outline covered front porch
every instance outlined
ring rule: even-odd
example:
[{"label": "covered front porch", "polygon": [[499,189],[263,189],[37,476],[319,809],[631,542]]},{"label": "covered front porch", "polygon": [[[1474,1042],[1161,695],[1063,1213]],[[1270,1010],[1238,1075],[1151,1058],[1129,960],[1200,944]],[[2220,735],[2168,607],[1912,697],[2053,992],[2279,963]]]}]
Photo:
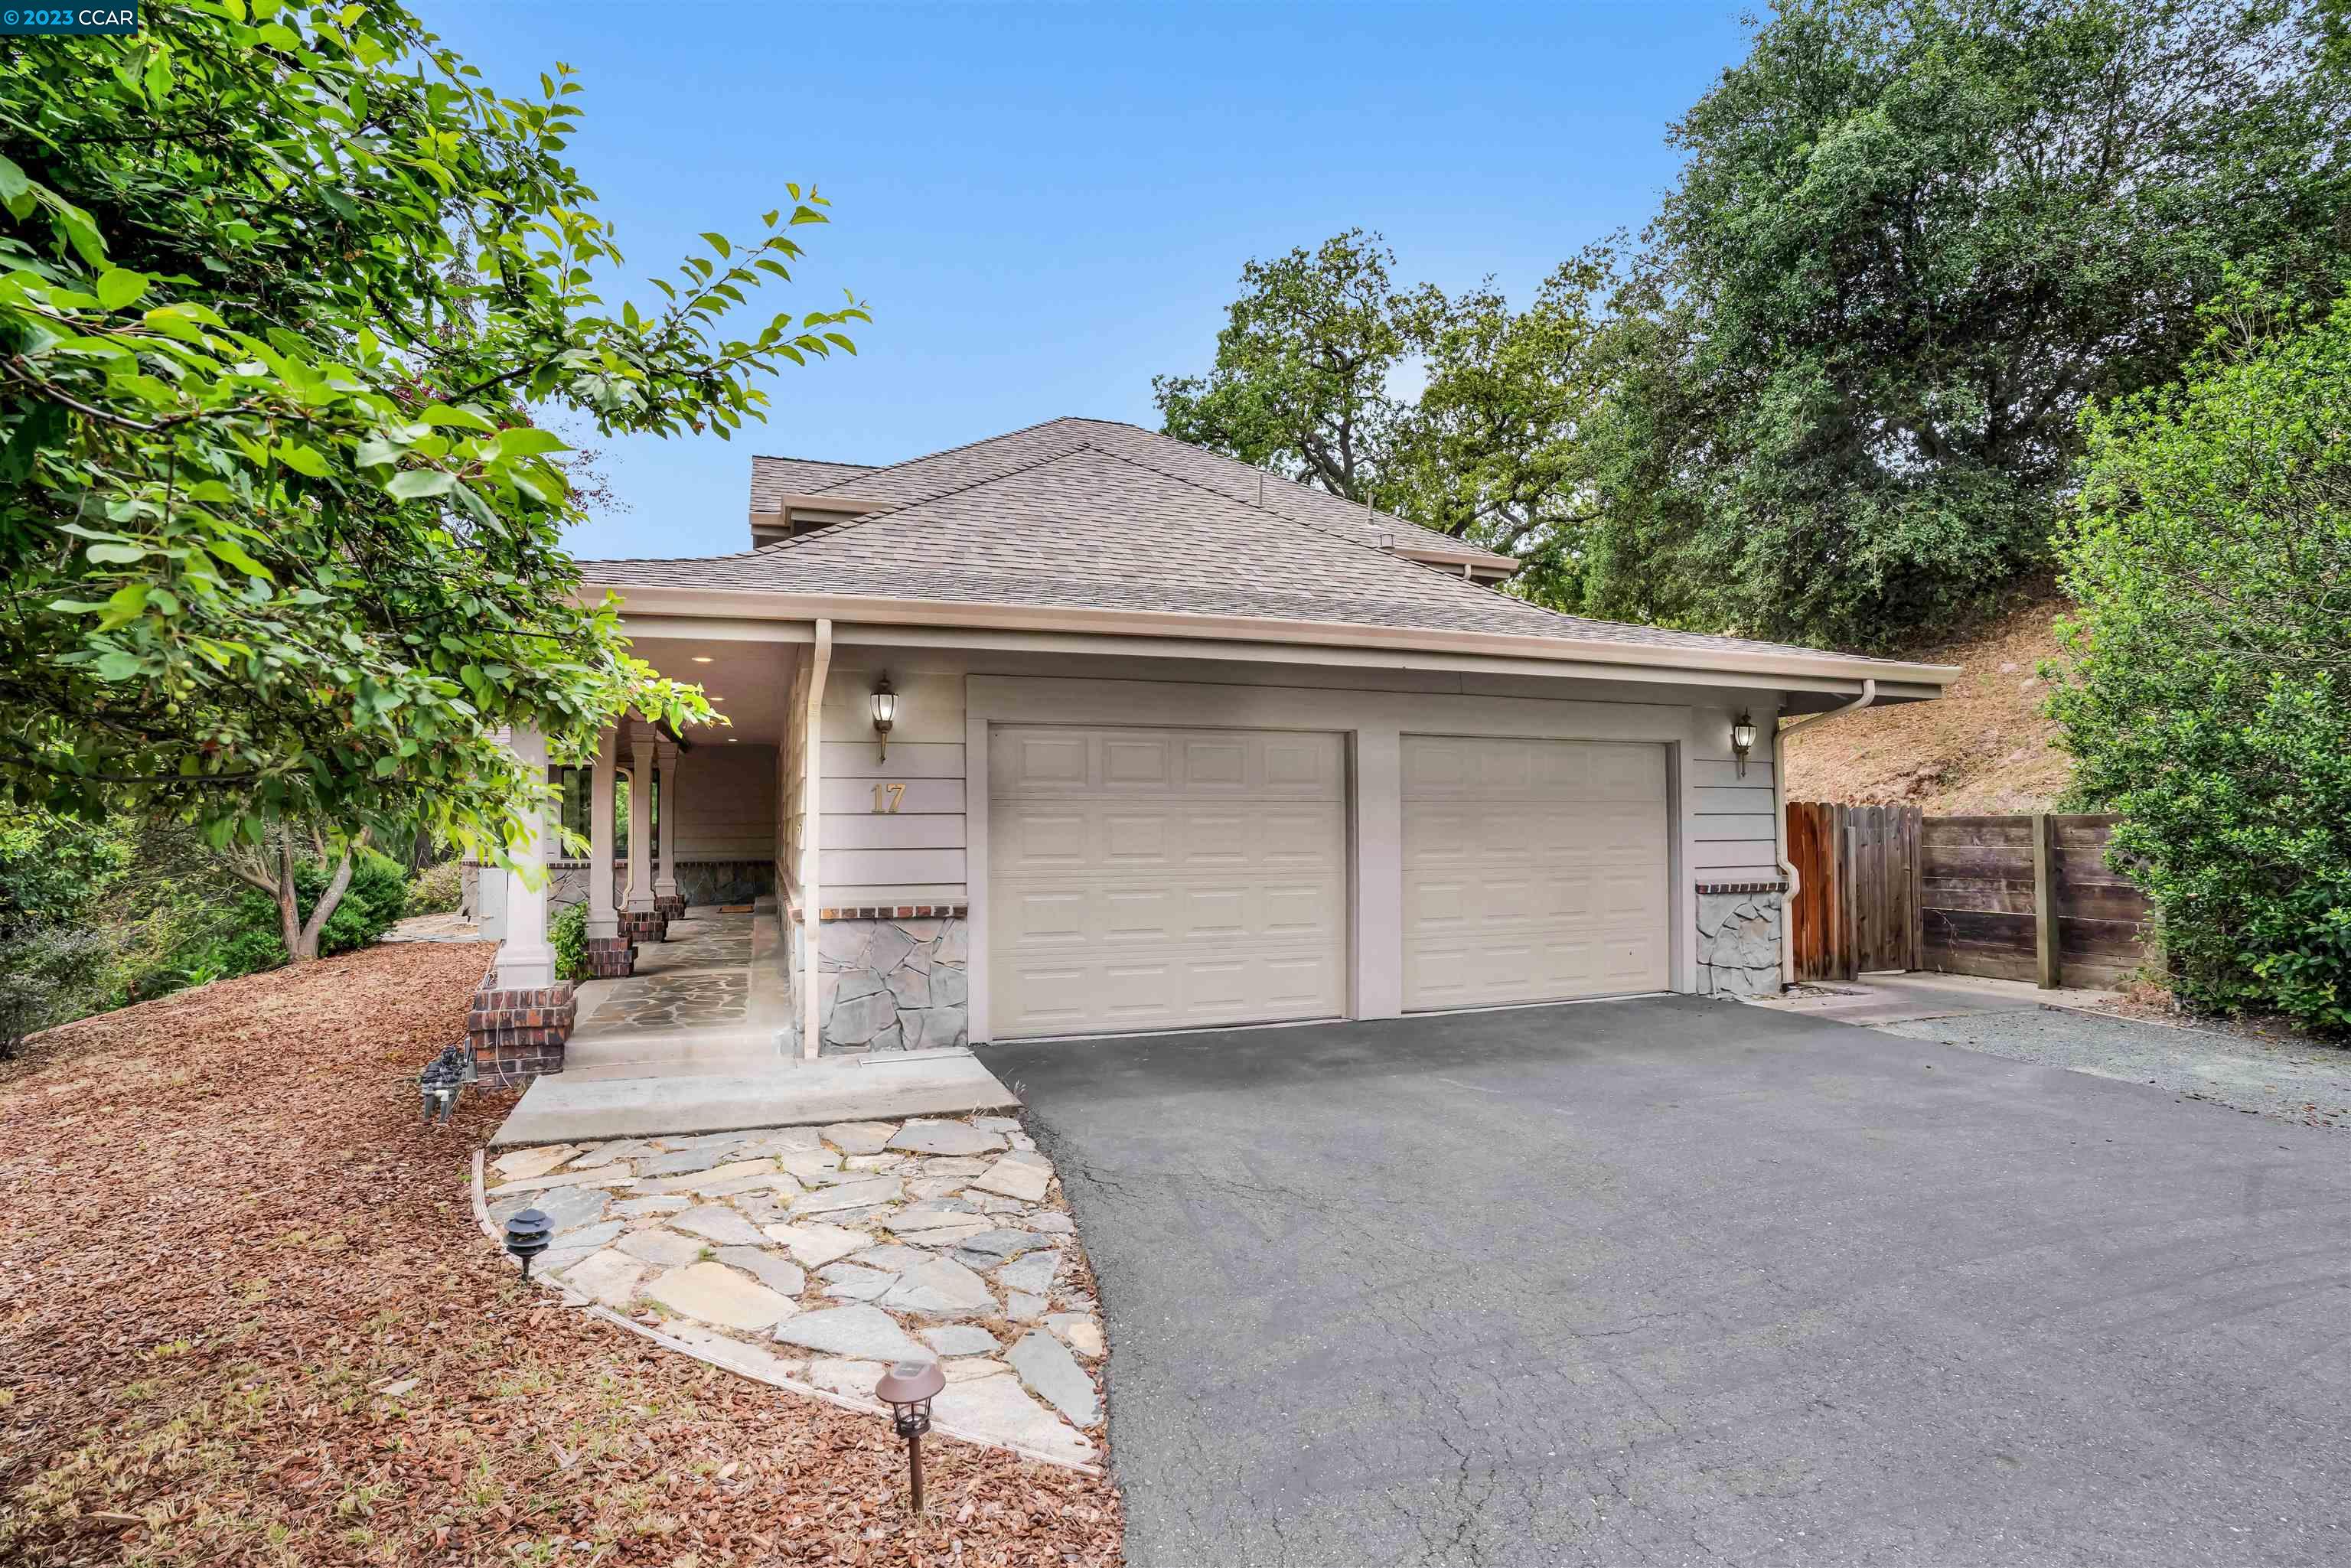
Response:
[{"label": "covered front porch", "polygon": [[[1010,1108],[1018,1101],[971,1056],[958,1030],[925,1029],[935,961],[960,961],[960,924],[944,904],[887,910],[888,919],[819,923],[793,896],[792,856],[807,793],[808,648],[772,625],[757,635],[639,636],[635,651],[665,674],[703,685],[723,722],[671,734],[631,716],[604,733],[592,763],[548,768],[555,803],[513,870],[476,867],[466,898],[482,934],[501,943],[469,1029],[484,1080],[531,1084],[497,1141],[506,1144],[710,1132],[859,1117],[955,1113]],[[872,997],[867,1010],[891,1015],[854,1043],[804,1029],[810,989]],[[572,904],[585,905],[588,977],[559,978],[550,928]],[[547,767],[543,737],[519,731],[509,741],[525,760]],[[942,980],[938,996],[961,1001],[962,987]],[[586,855],[562,852],[584,838]]]}]

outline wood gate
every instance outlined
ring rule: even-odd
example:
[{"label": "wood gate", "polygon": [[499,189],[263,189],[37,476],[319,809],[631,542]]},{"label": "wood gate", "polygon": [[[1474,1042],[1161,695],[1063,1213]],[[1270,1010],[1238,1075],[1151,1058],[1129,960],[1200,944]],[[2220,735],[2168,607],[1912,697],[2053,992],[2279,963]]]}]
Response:
[{"label": "wood gate", "polygon": [[1814,802],[1789,802],[1787,829],[1790,860],[1799,874],[1799,891],[1790,915],[1797,979],[1850,979],[1864,972],[1918,967],[1921,811],[1906,806],[1851,806]]}]

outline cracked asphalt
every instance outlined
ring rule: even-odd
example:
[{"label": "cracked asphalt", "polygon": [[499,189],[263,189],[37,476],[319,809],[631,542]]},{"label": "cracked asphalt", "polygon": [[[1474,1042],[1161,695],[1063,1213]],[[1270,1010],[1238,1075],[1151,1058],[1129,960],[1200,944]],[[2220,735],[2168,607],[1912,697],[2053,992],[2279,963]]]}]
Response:
[{"label": "cracked asphalt", "polygon": [[1099,1281],[1110,1340],[1110,1433],[1134,1566],[1674,1563],[1998,1565],[2343,1564],[2351,1550],[2351,1145],[2343,1133],[2246,1116],[2143,1086],[1761,1009],[1676,998],[1377,1022],[982,1049],[987,1064],[1027,1099],[1040,1143],[1057,1162]]}]

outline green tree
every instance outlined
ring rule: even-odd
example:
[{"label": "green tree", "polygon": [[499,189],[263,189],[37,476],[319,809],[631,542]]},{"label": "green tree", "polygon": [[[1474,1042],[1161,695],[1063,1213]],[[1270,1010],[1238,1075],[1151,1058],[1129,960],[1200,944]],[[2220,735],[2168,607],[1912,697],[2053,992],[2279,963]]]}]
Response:
[{"label": "green tree", "polygon": [[2113,842],[2117,861],[2154,898],[2175,988],[2192,1005],[2225,1010],[2278,1009],[2321,1030],[2351,1030],[2351,299],[2302,331],[2279,329],[2275,300],[2237,312],[2181,388],[2137,395],[2087,413],[2088,482],[2059,539],[2066,588],[2082,610],[2065,634],[2074,667],[2052,701],[2078,763],[2074,789],[2083,804],[2124,813]]},{"label": "green tree", "polygon": [[1270,261],[1249,260],[1241,273],[1242,294],[1230,305],[1210,373],[1200,377],[1155,376],[1153,386],[1166,434],[1356,500],[1375,499],[1389,480],[1402,406],[1387,384],[1408,353],[1413,302],[1394,290],[1388,273],[1395,259],[1379,235],[1351,228],[1310,252],[1301,246]]},{"label": "green tree", "polygon": [[838,329],[862,309],[780,314],[731,332],[730,319],[802,253],[793,233],[823,219],[821,199],[798,185],[742,239],[711,232],[648,308],[603,298],[622,255],[563,149],[581,126],[580,86],[559,66],[528,96],[502,95],[395,3],[291,8],[271,0],[199,0],[151,8],[138,37],[22,39],[0,60],[0,778],[16,802],[88,815],[112,804],[201,821],[215,841],[263,844],[271,823],[413,820],[437,841],[500,852],[546,790],[497,742],[501,726],[538,726],[568,759],[623,707],[676,724],[709,717],[697,689],[665,682],[629,653],[610,605],[583,604],[561,530],[580,514],[548,416],[582,419],[601,434],[716,432],[764,416],[758,375],[852,345]]},{"label": "green tree", "polygon": [[1579,608],[1812,642],[1886,645],[1951,613],[1980,608],[2020,576],[2045,567],[2051,522],[2073,486],[2083,406],[2171,381],[2202,334],[2198,313],[2234,265],[2294,298],[2332,298],[2342,281],[2351,216],[2345,79],[2313,68],[2320,41],[2308,6],[2282,0],[1782,0],[1757,30],[1750,54],[1675,125],[1671,139],[1687,159],[1616,302],[1624,339],[1606,416],[1592,435],[1606,513],[1589,533]]},{"label": "green tree", "polygon": [[1590,425],[1610,386],[1618,339],[1605,322],[1604,291],[1612,276],[1612,255],[1605,247],[1589,250],[1553,271],[1525,310],[1514,310],[1490,279],[1453,298],[1428,285],[1414,295],[1405,329],[1426,375],[1420,395],[1398,418],[1386,499],[1411,519],[1527,562],[1515,584],[1538,599],[1578,597],[1584,531],[1597,512]]}]

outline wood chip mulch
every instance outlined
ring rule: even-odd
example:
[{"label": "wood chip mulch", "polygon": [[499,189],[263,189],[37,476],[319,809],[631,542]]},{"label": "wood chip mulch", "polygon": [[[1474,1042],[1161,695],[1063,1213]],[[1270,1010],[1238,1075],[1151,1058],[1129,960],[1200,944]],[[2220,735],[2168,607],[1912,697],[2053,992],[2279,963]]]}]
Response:
[{"label": "wood chip mulch", "polygon": [[925,1445],[931,1508],[917,1521],[904,1508],[902,1447],[881,1422],[746,1382],[561,1308],[549,1292],[525,1290],[473,1223],[466,1158],[497,1124],[511,1097],[469,1094],[455,1131],[422,1132],[413,1074],[453,1039],[490,950],[481,945],[397,945],[201,988],[52,1031],[0,1071],[0,1562],[16,1564],[642,1563],[686,1568],[747,1563],[1108,1565],[1119,1562],[1120,1503],[1110,1483],[940,1438]]}]

